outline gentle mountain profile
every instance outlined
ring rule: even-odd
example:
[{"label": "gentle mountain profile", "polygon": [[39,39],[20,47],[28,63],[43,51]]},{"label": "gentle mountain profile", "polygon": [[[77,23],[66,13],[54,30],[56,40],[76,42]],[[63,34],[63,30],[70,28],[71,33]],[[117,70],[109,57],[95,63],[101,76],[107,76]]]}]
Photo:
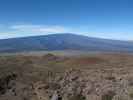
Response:
[{"label": "gentle mountain profile", "polygon": [[73,50],[90,51],[99,51],[116,52],[133,52],[133,42],[126,41],[112,40],[96,38],[93,38],[85,36],[72,34],[68,34],[64,33],[66,34],[56,34],[40,36],[33,36],[29,37],[19,38],[6,39],[0,40],[0,52],[17,52],[32,51],[36,51],[45,50],[49,51],[58,50]]}]

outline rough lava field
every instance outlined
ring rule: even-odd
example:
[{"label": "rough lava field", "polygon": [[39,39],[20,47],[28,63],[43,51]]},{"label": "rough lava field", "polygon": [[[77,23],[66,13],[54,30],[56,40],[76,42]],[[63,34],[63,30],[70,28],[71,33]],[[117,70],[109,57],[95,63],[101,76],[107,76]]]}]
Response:
[{"label": "rough lava field", "polygon": [[0,100],[133,100],[133,55],[129,54],[123,54],[103,53],[87,55],[73,56],[68,56],[49,53],[48,54],[34,55],[21,54],[13,55],[5,55],[0,56]]}]

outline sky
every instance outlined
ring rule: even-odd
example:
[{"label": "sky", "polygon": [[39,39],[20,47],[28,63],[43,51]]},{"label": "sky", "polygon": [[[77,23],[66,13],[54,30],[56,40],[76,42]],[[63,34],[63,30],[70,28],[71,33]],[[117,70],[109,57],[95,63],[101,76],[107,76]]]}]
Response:
[{"label": "sky", "polygon": [[92,37],[107,38],[107,39],[128,40],[133,40],[133,0],[0,0],[0,39],[10,38],[15,37],[19,37],[37,35],[44,35],[56,33],[72,33],[84,35]]}]

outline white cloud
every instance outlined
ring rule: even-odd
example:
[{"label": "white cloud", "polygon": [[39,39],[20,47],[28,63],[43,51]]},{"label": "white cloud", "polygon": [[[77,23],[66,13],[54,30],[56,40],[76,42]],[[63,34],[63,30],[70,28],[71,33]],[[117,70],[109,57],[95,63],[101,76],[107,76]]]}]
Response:
[{"label": "white cloud", "polygon": [[64,33],[69,31],[69,30],[61,26],[52,26],[38,25],[15,25],[8,27],[12,30],[13,30],[21,32],[32,33],[37,33],[35,34],[40,33]]},{"label": "white cloud", "polygon": [[44,25],[40,25],[24,24],[19,24],[15,25],[10,25],[2,26],[0,29],[0,39],[10,38],[17,37],[31,36],[40,35],[44,35],[56,33],[68,33],[70,32],[71,34],[72,30],[72,29],[61,26],[56,25],[50,26]]},{"label": "white cloud", "polygon": [[[89,29],[85,27],[85,28],[80,27],[76,28],[73,27],[69,28],[71,27],[66,27],[58,25],[51,25],[53,26],[43,25],[28,24],[24,24],[8,25],[1,25],[0,23],[0,39],[10,38],[19,37],[29,36],[44,35],[56,33],[74,33],[78,34],[83,35],[94,37],[98,37],[103,38],[111,39],[128,40],[132,40],[133,35],[130,33],[126,32],[113,31],[109,33],[110,32],[104,32],[103,30],[103,32],[95,30],[89,30]],[[126,33],[126,35],[124,34]]]}]

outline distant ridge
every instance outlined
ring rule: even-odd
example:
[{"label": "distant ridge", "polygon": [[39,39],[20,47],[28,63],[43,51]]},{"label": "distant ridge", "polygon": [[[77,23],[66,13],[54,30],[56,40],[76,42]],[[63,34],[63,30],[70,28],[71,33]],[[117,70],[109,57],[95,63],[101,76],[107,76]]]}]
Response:
[{"label": "distant ridge", "polygon": [[49,51],[56,50],[73,50],[90,51],[95,51],[118,52],[133,52],[133,42],[127,41],[113,40],[105,39],[95,38],[79,35],[72,34],[68,33],[63,33],[65,34],[54,34],[38,36],[34,36],[19,38],[4,39],[0,40],[0,51],[1,53],[6,52],[4,53],[13,52],[17,52],[32,51],[36,51],[45,50]]}]

